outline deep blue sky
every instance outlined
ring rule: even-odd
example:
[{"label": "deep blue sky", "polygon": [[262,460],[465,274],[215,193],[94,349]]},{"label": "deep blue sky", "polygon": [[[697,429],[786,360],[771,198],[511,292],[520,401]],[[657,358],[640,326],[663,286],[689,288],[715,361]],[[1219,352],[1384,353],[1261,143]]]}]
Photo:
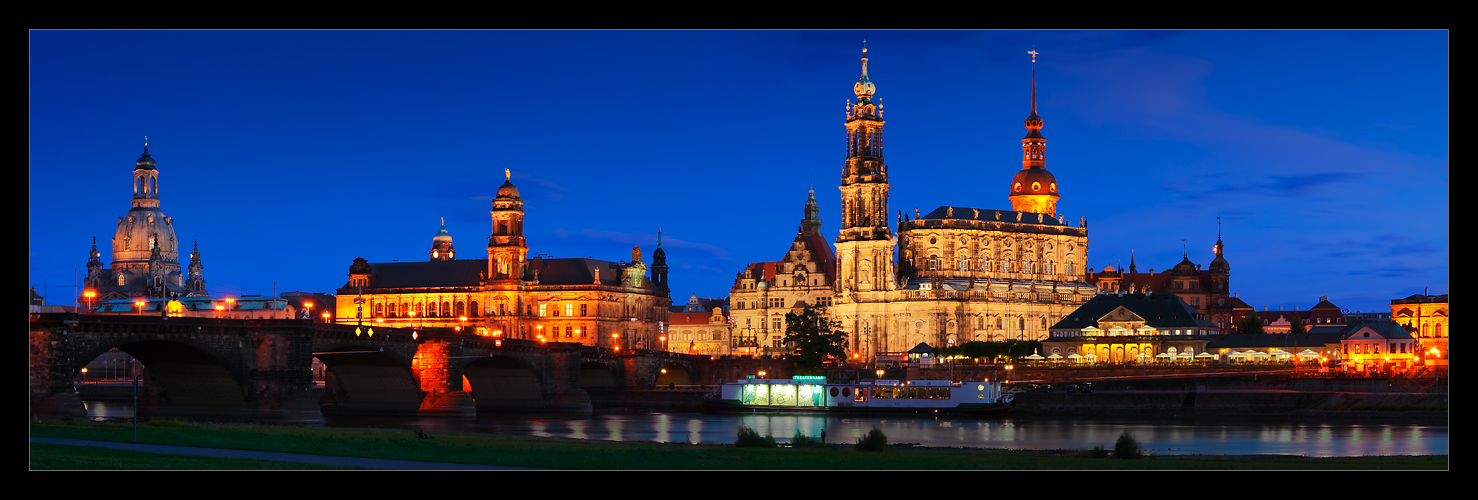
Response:
[{"label": "deep blue sky", "polygon": [[948,205],[1008,209],[1007,184],[1017,169],[1030,95],[1030,49],[1038,50],[1038,105],[1048,143],[1047,165],[1061,184],[1060,214],[1089,220],[1089,267],[1127,264],[1132,250],[1140,269],[1161,271],[1181,260],[1182,240],[1192,262],[1209,264],[1220,215],[1234,291],[1253,306],[1311,307],[1321,295],[1350,310],[1386,311],[1389,300],[1424,291],[1449,292],[1448,33],[1444,31],[718,31],[32,31],[30,37],[30,281],[56,304],[72,304],[74,271],[82,275],[93,236],[106,256],[117,218],[129,210],[129,176],[147,135],[160,172],[161,209],[173,218],[182,247],[198,238],[208,287],[215,294],[334,291],[355,256],[377,262],[425,260],[442,216],[462,258],[484,258],[491,198],[508,167],[526,202],[526,233],[532,253],[622,261],[639,244],[648,262],[661,224],[675,302],[692,295],[722,297],[746,263],[781,259],[795,233],[809,186],[814,182],[828,239],[835,239],[844,141],[844,105],[860,72],[861,41],[867,38],[869,72],[885,110],[892,211]]}]

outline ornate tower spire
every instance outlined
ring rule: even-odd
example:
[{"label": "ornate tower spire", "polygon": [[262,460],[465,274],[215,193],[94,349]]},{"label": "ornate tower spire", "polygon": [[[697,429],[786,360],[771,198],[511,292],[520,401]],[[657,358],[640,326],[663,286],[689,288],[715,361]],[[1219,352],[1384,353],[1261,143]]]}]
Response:
[{"label": "ornate tower spire", "polygon": [[445,229],[444,216],[441,220],[441,227],[433,237],[432,248],[430,252],[430,260],[435,261],[443,261],[454,260],[455,251],[453,245],[453,240],[448,231]]},{"label": "ornate tower spire", "polygon": [[838,241],[855,240],[886,240],[891,238],[887,220],[887,194],[889,187],[887,183],[887,168],[884,162],[882,135],[884,122],[878,114],[879,108],[872,100],[877,88],[867,74],[867,55],[864,47],[862,61],[862,75],[852,88],[858,101],[850,106],[845,124],[847,131],[847,153],[842,180],[843,210],[842,234]]},{"label": "ornate tower spire", "polygon": [[813,232],[822,225],[822,221],[819,216],[819,206],[815,198],[815,192],[813,188],[808,191],[808,198],[804,207],[804,217],[801,224],[802,230],[805,233]]},{"label": "ornate tower spire", "polygon": [[191,260],[188,266],[188,276],[186,284],[186,295],[208,295],[205,288],[205,283],[203,279],[203,266],[198,248],[198,240],[195,240],[191,255]]},{"label": "ornate tower spire", "polygon": [[493,231],[488,244],[488,271],[487,276],[490,281],[503,280],[519,280],[523,277],[528,250],[522,226],[524,216],[523,203],[518,190],[511,182],[511,171],[505,168],[505,182],[498,189],[492,203],[493,208],[490,212],[492,220]]},{"label": "ornate tower spire", "polygon": [[1058,189],[1055,178],[1045,167],[1045,138],[1039,133],[1045,122],[1037,115],[1035,69],[1035,57],[1039,54],[1034,50],[1027,52],[1033,56],[1031,112],[1024,123],[1029,133],[1021,140],[1023,153],[1022,168],[1014,177],[1009,192],[1009,198],[1015,211],[1021,212],[1040,213],[1052,216],[1056,215],[1056,204],[1059,198]]},{"label": "ornate tower spire", "polygon": [[653,252],[651,272],[651,279],[654,286],[662,290],[669,290],[669,285],[668,280],[669,268],[666,262],[666,256],[665,251],[661,247],[661,229],[659,224],[657,235],[657,247]]},{"label": "ornate tower spire", "polygon": [[159,207],[158,187],[158,172],[155,161],[150,155],[147,148],[147,136],[145,136],[144,152],[136,162],[136,167],[133,173],[133,197],[132,206],[137,207]]},{"label": "ornate tower spire", "polygon": [[[1229,274],[1230,267],[1228,262],[1224,257],[1224,249],[1220,227],[1220,217],[1218,217],[1218,238],[1214,247],[1216,258],[1209,264],[1208,269],[1214,274],[1218,274],[1222,275]],[[1226,286],[1223,279],[1223,287]]]},{"label": "ornate tower spire", "polygon": [[[845,123],[846,133],[846,157],[840,186],[842,218],[837,239],[837,280],[840,291],[890,290],[897,287],[892,261],[894,235],[889,226],[888,198],[889,194],[888,171],[883,152],[883,121],[881,115],[881,105],[873,102],[877,87],[869,77],[867,50],[863,47],[862,74],[852,87],[857,102],[849,102]],[[819,215],[814,222],[820,226]],[[809,224],[803,221],[803,228]]]}]

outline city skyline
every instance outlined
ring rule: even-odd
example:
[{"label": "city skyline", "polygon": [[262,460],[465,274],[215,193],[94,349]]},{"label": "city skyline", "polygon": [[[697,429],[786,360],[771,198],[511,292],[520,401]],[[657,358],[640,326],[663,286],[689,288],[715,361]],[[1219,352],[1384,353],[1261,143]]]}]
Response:
[{"label": "city skyline", "polygon": [[1047,166],[1062,185],[1058,213],[1088,220],[1088,268],[1127,265],[1132,252],[1139,270],[1164,271],[1186,255],[1205,267],[1221,220],[1233,291],[1254,307],[1312,306],[1320,295],[1347,309],[1379,313],[1390,300],[1421,292],[1448,293],[1448,44],[1445,31],[1070,32],[858,31],[333,31],[33,31],[31,35],[30,276],[51,304],[70,305],[94,236],[107,262],[115,218],[128,212],[128,176],[147,136],[160,172],[160,209],[173,218],[182,246],[199,241],[207,288],[216,295],[301,291],[333,293],[356,256],[374,262],[423,261],[443,216],[460,258],[485,258],[489,202],[508,168],[526,203],[529,253],[623,261],[638,244],[649,264],[660,224],[675,305],[692,295],[722,297],[746,263],[780,259],[801,220],[807,189],[815,188],[825,236],[835,244],[845,101],[859,75],[862,40],[867,39],[869,73],[884,107],[892,212],[948,205],[1008,210],[1007,183],[1020,167],[1020,143],[1031,91],[1029,50],[1037,51],[1038,106],[1048,147]]}]

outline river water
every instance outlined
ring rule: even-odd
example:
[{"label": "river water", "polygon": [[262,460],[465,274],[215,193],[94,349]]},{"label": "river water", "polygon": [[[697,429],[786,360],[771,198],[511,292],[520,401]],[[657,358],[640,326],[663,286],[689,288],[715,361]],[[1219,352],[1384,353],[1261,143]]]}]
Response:
[{"label": "river water", "polygon": [[[740,426],[747,426],[786,442],[798,432],[816,438],[824,431],[827,443],[851,443],[874,427],[883,431],[891,444],[912,443],[920,446],[1087,450],[1099,445],[1111,450],[1120,434],[1127,432],[1153,454],[1299,455],[1317,457],[1389,455],[1448,455],[1448,426],[1385,418],[1363,422],[1352,419],[1192,418],[1165,419],[1010,416],[987,418],[796,415],[719,414],[652,412],[646,413],[546,414],[497,414],[474,417],[325,417],[321,423],[325,427],[419,428],[433,435],[437,432],[465,432],[618,441],[645,441],[695,443],[733,443]],[[131,404],[86,402],[91,417],[131,417]]]}]

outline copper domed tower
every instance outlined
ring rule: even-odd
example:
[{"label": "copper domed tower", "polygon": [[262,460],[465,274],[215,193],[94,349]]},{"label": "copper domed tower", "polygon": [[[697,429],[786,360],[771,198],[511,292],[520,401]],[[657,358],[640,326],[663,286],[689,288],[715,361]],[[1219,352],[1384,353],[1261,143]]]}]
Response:
[{"label": "copper domed tower", "polygon": [[1023,159],[1022,170],[1016,173],[1011,182],[1009,196],[1014,211],[1044,214],[1055,217],[1057,202],[1060,198],[1055,178],[1045,167],[1045,139],[1040,132],[1044,121],[1037,115],[1036,102],[1035,71],[1034,62],[1037,54],[1034,50],[1030,52],[1033,58],[1031,113],[1025,121],[1028,133],[1022,140]]}]

